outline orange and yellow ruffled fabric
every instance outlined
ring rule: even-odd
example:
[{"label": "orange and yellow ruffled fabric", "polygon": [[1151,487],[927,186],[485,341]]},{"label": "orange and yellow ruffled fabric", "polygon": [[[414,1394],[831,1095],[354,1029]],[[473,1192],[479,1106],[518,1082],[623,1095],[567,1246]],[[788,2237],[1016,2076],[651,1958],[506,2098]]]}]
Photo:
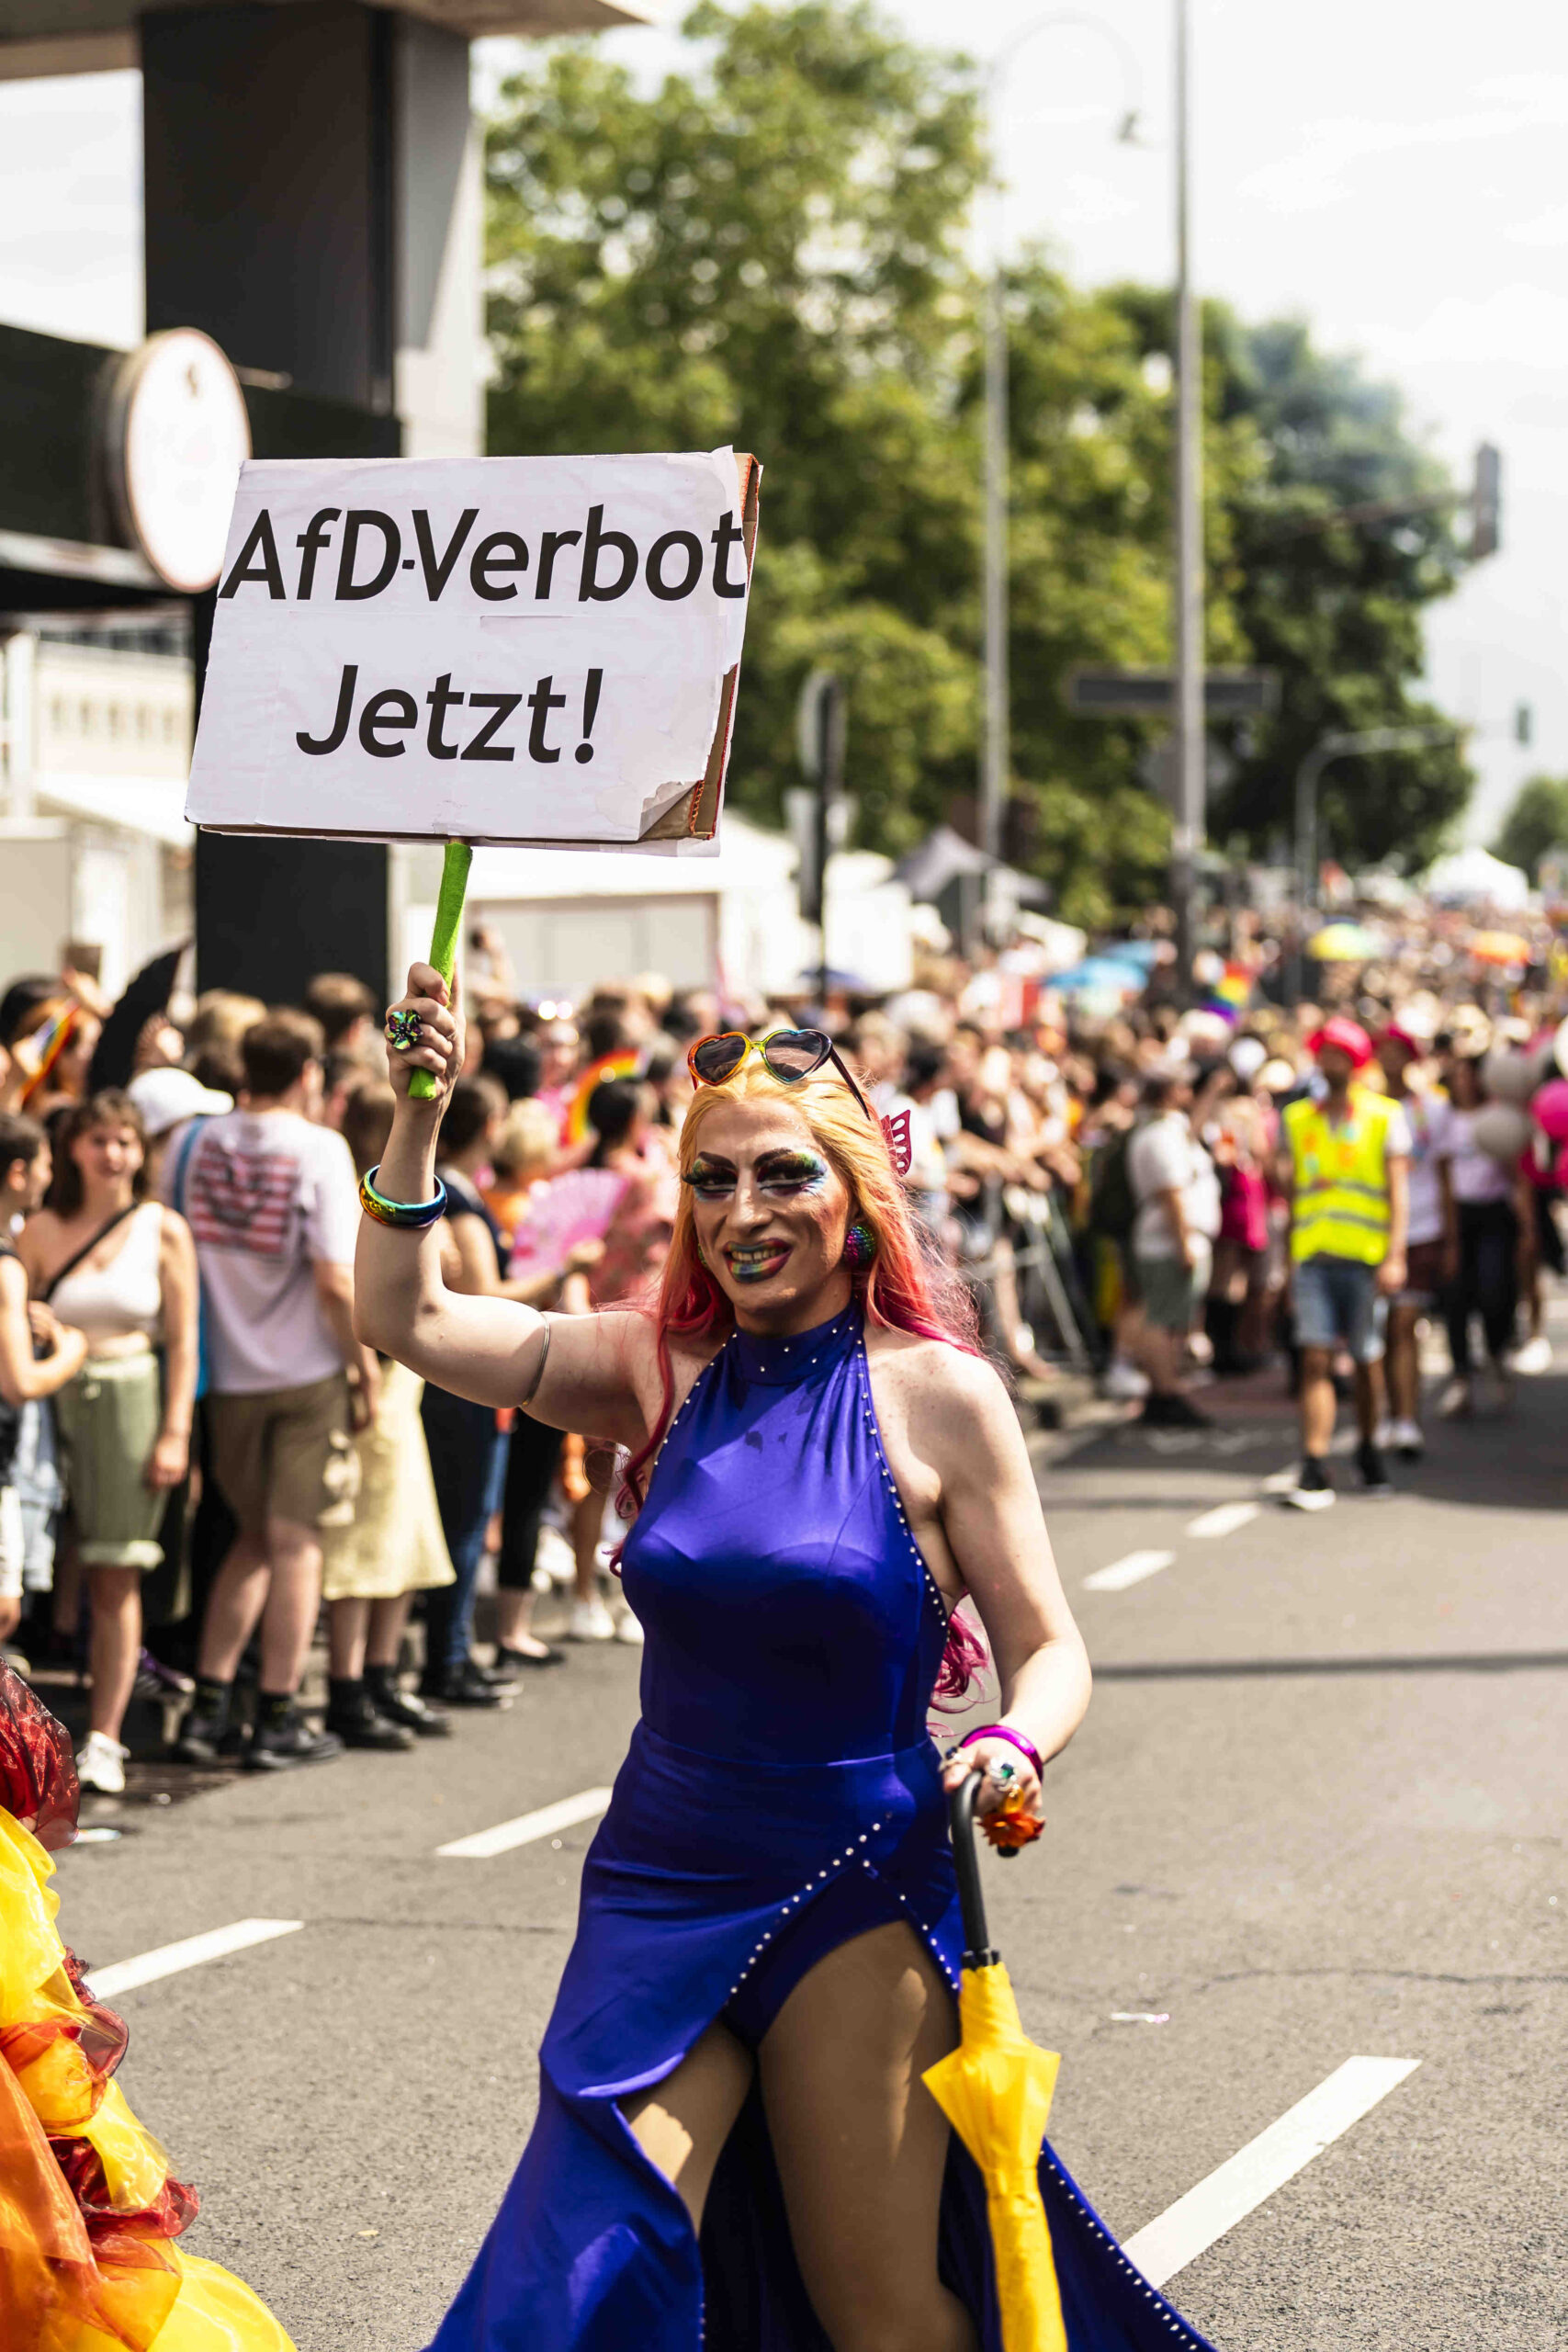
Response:
[{"label": "orange and yellow ruffled fabric", "polygon": [[293,2352],[288,2335],[248,2288],[215,2264],[181,2253],[173,2243],[197,2211],[196,2193],[172,2175],[164,2152],[138,2121],[112,2077],[126,2049],[126,2030],[116,2014],[93,1999],[56,1928],[52,1859],[28,1826],[0,1810],[0,2343],[7,2352]]}]

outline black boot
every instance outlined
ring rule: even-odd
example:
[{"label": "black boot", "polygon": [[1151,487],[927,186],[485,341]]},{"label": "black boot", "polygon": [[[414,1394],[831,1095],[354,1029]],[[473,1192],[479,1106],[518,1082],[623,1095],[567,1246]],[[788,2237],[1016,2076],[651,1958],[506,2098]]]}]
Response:
[{"label": "black boot", "polygon": [[450,1736],[451,1726],[448,1715],[416,1694],[403,1691],[398,1684],[395,1669],[389,1667],[367,1666],[364,1690],[378,1715],[419,1737]]},{"label": "black boot", "polygon": [[348,1747],[393,1752],[411,1749],[415,1744],[413,1733],[381,1713],[367,1690],[365,1678],[331,1679],[325,1725]]},{"label": "black boot", "polygon": [[197,1681],[195,1698],[185,1716],[171,1752],[176,1761],[209,1767],[239,1751],[243,1736],[231,1719],[232,1685],[203,1678]]}]

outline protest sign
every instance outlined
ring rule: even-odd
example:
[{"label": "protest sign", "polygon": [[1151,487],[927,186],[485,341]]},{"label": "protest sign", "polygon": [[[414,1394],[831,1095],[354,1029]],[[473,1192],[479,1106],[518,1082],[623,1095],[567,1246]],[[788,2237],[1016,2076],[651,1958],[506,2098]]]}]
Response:
[{"label": "protest sign", "polygon": [[760,465],[728,449],[677,455],[366,461],[252,461],[243,467],[220,585],[186,815],[216,831],[604,847],[712,838],[716,828],[733,714],[756,525]]}]

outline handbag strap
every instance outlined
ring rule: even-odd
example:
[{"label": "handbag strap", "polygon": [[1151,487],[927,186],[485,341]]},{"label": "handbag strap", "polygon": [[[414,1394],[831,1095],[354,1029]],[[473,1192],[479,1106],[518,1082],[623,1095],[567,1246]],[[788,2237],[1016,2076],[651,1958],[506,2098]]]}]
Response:
[{"label": "handbag strap", "polygon": [[38,1295],[41,1302],[48,1302],[62,1281],[82,1263],[98,1243],[145,1204],[134,1200],[112,1216],[58,1268]]}]

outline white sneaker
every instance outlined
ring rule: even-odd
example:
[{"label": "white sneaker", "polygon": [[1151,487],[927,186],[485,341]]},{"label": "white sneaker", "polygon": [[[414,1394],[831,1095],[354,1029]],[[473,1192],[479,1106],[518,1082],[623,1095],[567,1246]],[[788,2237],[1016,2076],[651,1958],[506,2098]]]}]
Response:
[{"label": "white sneaker", "polygon": [[629,1609],[624,1609],[615,1623],[615,1638],[619,1644],[634,1646],[643,1646],[645,1639],[644,1631],[638,1620]]},{"label": "white sneaker", "polygon": [[122,1794],[125,1789],[124,1761],[129,1753],[128,1748],[104,1735],[92,1731],[75,1758],[79,1782],[83,1789],[111,1795]]},{"label": "white sneaker", "polygon": [[1102,1389],[1106,1398],[1128,1401],[1140,1400],[1148,1395],[1150,1384],[1147,1376],[1134,1365],[1122,1358],[1114,1358],[1108,1367],[1102,1380]]},{"label": "white sneaker", "polygon": [[1446,1419],[1469,1418],[1474,1411],[1474,1396],[1472,1384],[1469,1379],[1461,1377],[1450,1381],[1440,1397],[1438,1408],[1440,1417]]},{"label": "white sneaker", "polygon": [[1405,1460],[1417,1460],[1425,1452],[1424,1435],[1418,1423],[1412,1419],[1395,1419],[1387,1425],[1387,1437],[1379,1439],[1380,1450],[1394,1450]]},{"label": "white sneaker", "polygon": [[568,1588],[573,1583],[576,1570],[575,1555],[571,1545],[560,1530],[547,1522],[541,1526],[536,1548],[533,1587],[536,1590],[547,1591],[553,1588]]},{"label": "white sneaker", "polygon": [[1380,1452],[1387,1452],[1398,1443],[1394,1431],[1400,1425],[1392,1419],[1385,1417],[1377,1423],[1373,1435],[1373,1442]]},{"label": "white sneaker", "polygon": [[1540,1333],[1527,1341],[1513,1357],[1511,1367],[1515,1374],[1526,1376],[1534,1376],[1549,1373],[1553,1369],[1552,1343],[1545,1333]]},{"label": "white sneaker", "polygon": [[615,1627],[608,1608],[602,1599],[596,1597],[589,1600],[576,1600],[572,1607],[568,1630],[568,1639],[582,1642],[604,1642],[615,1638]]}]

